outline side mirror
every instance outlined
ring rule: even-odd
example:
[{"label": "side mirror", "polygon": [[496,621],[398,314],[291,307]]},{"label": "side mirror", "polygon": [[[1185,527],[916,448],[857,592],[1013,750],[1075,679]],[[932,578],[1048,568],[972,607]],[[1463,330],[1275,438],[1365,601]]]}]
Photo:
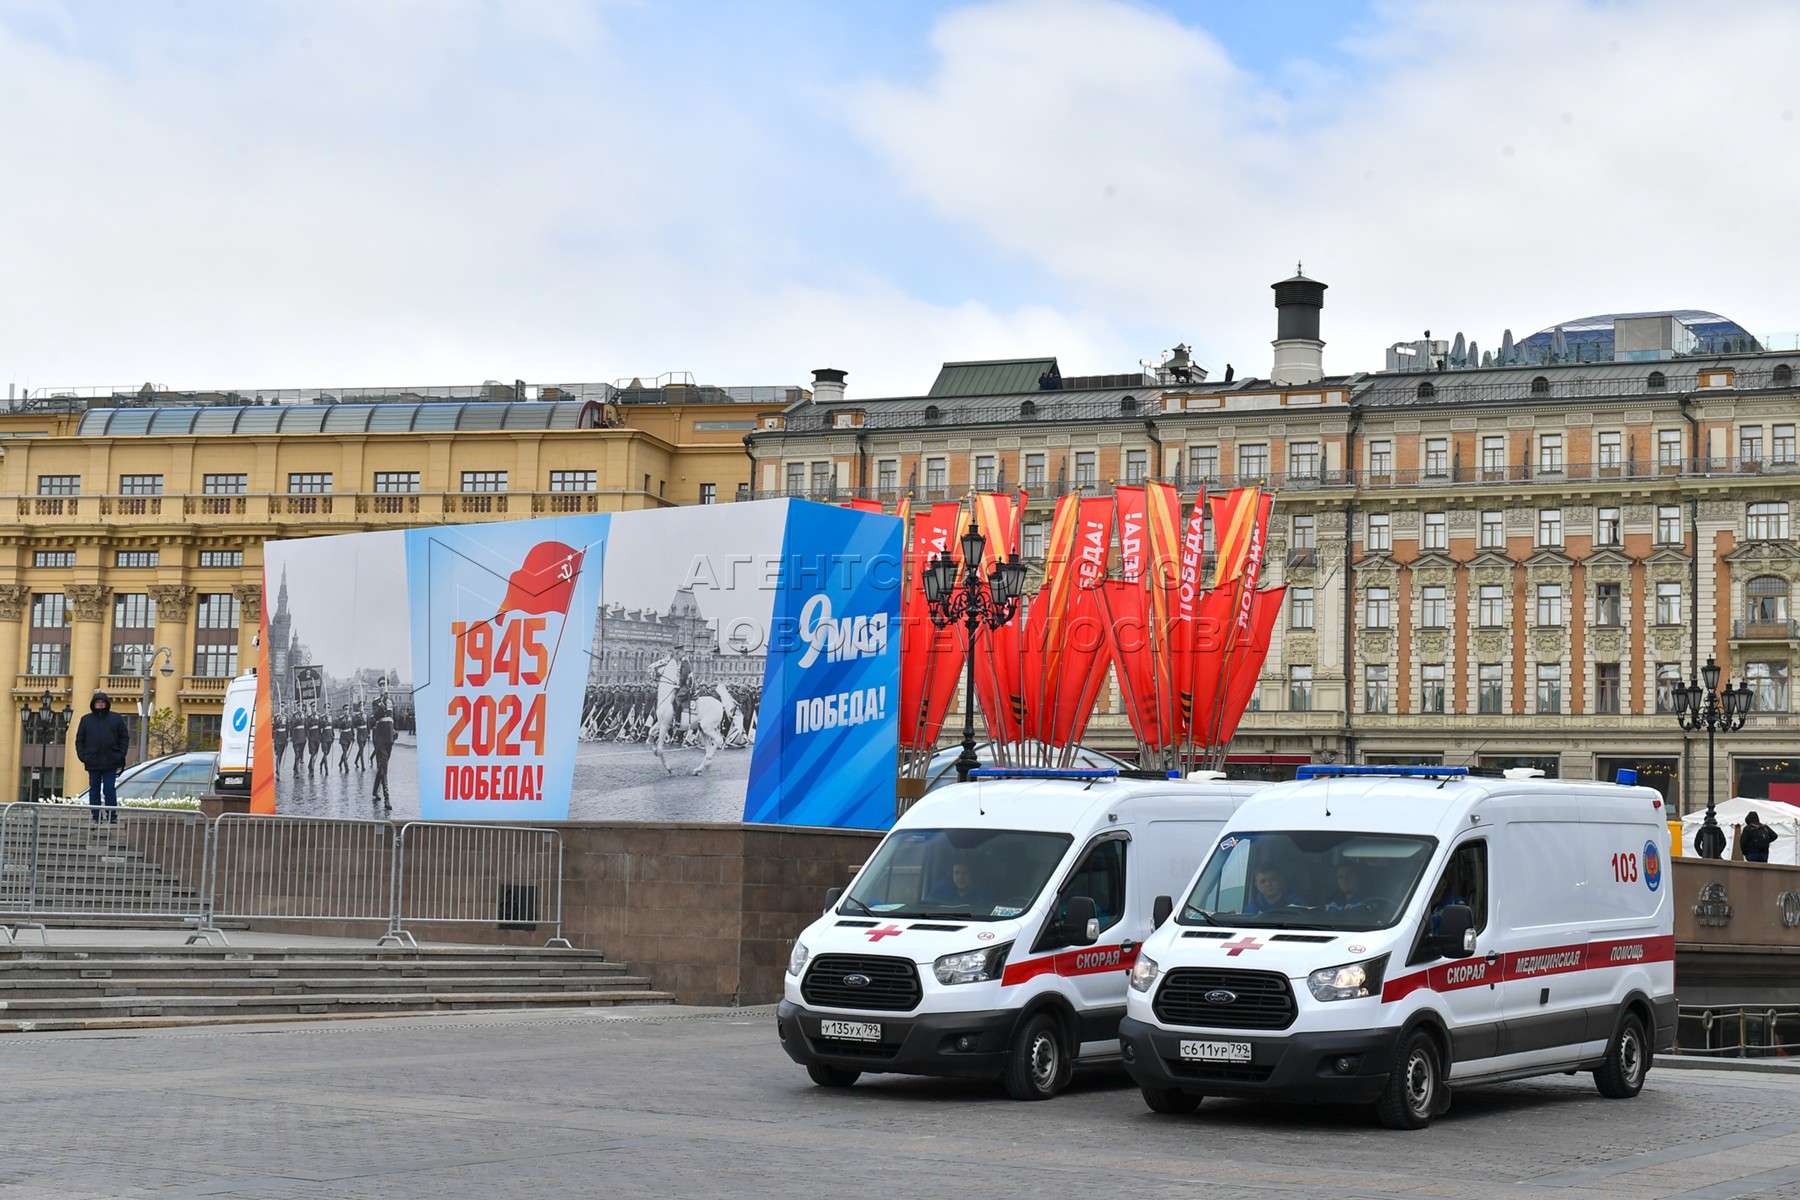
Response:
[{"label": "side mirror", "polygon": [[828,909],[835,907],[842,896],[844,891],[843,887],[832,887],[826,892],[825,907]]},{"label": "side mirror", "polygon": [[1076,896],[1068,899],[1064,928],[1071,944],[1078,945],[1092,945],[1098,940],[1099,928],[1094,901],[1087,897]]},{"label": "side mirror", "polygon": [[1165,895],[1156,897],[1153,903],[1153,928],[1158,928],[1169,920],[1173,910],[1173,902],[1172,897]]},{"label": "side mirror", "polygon": [[1473,954],[1475,943],[1474,914],[1468,905],[1452,904],[1444,907],[1439,914],[1438,929],[1436,938],[1437,948],[1444,957],[1455,958],[1467,958]]}]

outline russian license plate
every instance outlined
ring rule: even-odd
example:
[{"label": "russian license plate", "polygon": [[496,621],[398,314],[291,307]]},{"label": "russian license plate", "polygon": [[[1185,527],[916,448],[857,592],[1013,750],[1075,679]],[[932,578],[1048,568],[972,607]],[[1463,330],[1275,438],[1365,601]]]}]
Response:
[{"label": "russian license plate", "polygon": [[879,1042],[881,1038],[881,1025],[874,1023],[866,1023],[832,1020],[821,1021],[820,1035],[825,1038],[871,1042]]},{"label": "russian license plate", "polygon": [[1180,1044],[1180,1057],[1184,1060],[1247,1064],[1251,1061],[1252,1050],[1251,1043],[1183,1040]]}]

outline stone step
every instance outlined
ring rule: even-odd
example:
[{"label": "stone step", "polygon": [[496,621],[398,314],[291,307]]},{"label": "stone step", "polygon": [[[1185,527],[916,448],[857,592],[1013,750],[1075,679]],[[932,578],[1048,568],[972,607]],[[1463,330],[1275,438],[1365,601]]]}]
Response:
[{"label": "stone step", "polygon": [[366,1014],[415,1015],[430,1013],[604,1007],[626,1004],[668,1004],[674,999],[668,994],[645,989],[618,988],[576,992],[557,991],[410,993],[379,992],[366,994],[328,993],[303,996],[239,996],[185,995],[78,998],[47,998],[33,1002],[9,1002],[0,1012],[0,1032],[26,1032],[71,1027],[60,1023],[111,1018],[125,1019],[203,1017],[222,1022],[277,1016],[329,1017]]}]

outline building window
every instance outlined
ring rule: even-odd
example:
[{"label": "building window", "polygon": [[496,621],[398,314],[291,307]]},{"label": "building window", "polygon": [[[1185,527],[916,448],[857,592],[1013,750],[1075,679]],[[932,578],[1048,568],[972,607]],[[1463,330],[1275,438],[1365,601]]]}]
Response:
[{"label": "building window", "polygon": [[[1290,547],[1295,550],[1311,550],[1316,548],[1316,533],[1315,516],[1308,514],[1297,514],[1291,518],[1291,528]],[[1210,521],[1208,526],[1209,532],[1211,528]]]},{"label": "building window", "polygon": [[1502,711],[1503,697],[1503,680],[1501,664],[1479,664],[1478,669],[1478,711],[1483,714],[1497,714]]},{"label": "building window", "polygon": [[880,491],[890,493],[898,490],[898,472],[899,464],[897,460],[885,459],[879,461],[877,465],[877,486]]},{"label": "building window", "polygon": [[1386,713],[1390,711],[1389,679],[1389,666],[1379,664],[1370,664],[1365,666],[1365,684],[1364,711],[1370,713]]},{"label": "building window", "polygon": [[1595,625],[1605,627],[1617,627],[1621,625],[1621,597],[1622,585],[1615,583],[1601,583],[1596,585]]},{"label": "building window", "polygon": [[1148,450],[1128,450],[1126,454],[1126,482],[1132,484],[1142,484],[1148,476]]},{"label": "building window", "polygon": [[1436,585],[1423,587],[1421,602],[1421,628],[1444,628],[1447,624],[1447,588]]},{"label": "building window", "polygon": [[1120,411],[1122,415],[1129,416],[1135,415],[1138,410],[1138,401],[1136,397],[1132,396],[1126,396],[1121,399],[1120,404]]},{"label": "building window", "polygon": [[1682,432],[1677,428],[1657,431],[1657,461],[1659,468],[1680,467],[1682,456]]},{"label": "building window", "polygon": [[239,601],[230,593],[201,594],[197,599],[196,636],[194,675],[205,677],[234,677],[237,673],[237,639],[241,613]]},{"label": "building window", "polygon": [[1022,557],[1029,560],[1041,560],[1044,556],[1044,526],[1040,523],[1033,523],[1023,526]]},{"label": "building window", "polygon": [[1391,550],[1391,528],[1389,515],[1384,513],[1368,515],[1367,522],[1366,549],[1371,552],[1385,552]]},{"label": "building window", "polygon": [[1436,394],[1436,389],[1433,383],[1426,381],[1419,384],[1416,389],[1416,398],[1421,401],[1435,398]]},{"label": "building window", "polygon": [[199,567],[204,568],[241,568],[243,564],[243,552],[239,550],[204,550],[199,552]]},{"label": "building window", "polygon": [[319,494],[328,493],[333,490],[333,474],[328,473],[289,473],[287,491],[291,494]]},{"label": "building window", "polygon": [[1237,450],[1238,474],[1242,476],[1258,477],[1265,476],[1269,469],[1268,448],[1266,444],[1242,445]]},{"label": "building window", "polygon": [[939,422],[941,414],[938,406],[928,405],[923,412],[923,419],[926,424],[934,424]]},{"label": "building window", "polygon": [[1746,678],[1754,697],[1753,712],[1786,712],[1788,705],[1788,690],[1789,666],[1784,662],[1748,662],[1745,669]]},{"label": "building window", "polygon": [[1562,545],[1562,514],[1560,509],[1545,509],[1538,511],[1537,544],[1544,547],[1553,547]]},{"label": "building window", "polygon": [[379,494],[418,493],[420,475],[416,470],[405,472],[376,472],[373,478],[373,490]]},{"label": "building window", "polygon": [[1439,512],[1424,513],[1421,548],[1428,551],[1447,551],[1447,513]]},{"label": "building window", "polygon": [[1042,453],[1029,453],[1024,456],[1024,485],[1029,486],[1042,486],[1046,481],[1046,455]]},{"label": "building window", "polygon": [[1316,475],[1320,467],[1319,442],[1296,442],[1289,445],[1289,470],[1291,474],[1307,476]]},{"label": "building window", "polygon": [[1506,459],[1505,437],[1501,436],[1483,436],[1480,443],[1481,465],[1484,478],[1491,479],[1501,479],[1505,477]]},{"label": "building window", "polygon": [[188,718],[187,739],[186,749],[190,751],[217,751],[219,747],[222,719],[222,714],[190,714]]},{"label": "building window", "polygon": [[1620,508],[1599,508],[1597,518],[1596,547],[1619,547],[1622,543],[1622,529]]},{"label": "building window", "polygon": [[1445,668],[1443,664],[1423,664],[1421,668],[1421,712],[1441,714],[1445,712]]},{"label": "building window", "polygon": [[1748,508],[1747,535],[1750,540],[1785,540],[1789,537],[1788,502],[1759,502],[1750,504]]},{"label": "building window", "polygon": [[1298,712],[1311,711],[1312,707],[1313,667],[1309,665],[1294,665],[1289,667],[1289,710]]},{"label": "building window", "polygon": [[1564,469],[1563,446],[1562,434],[1544,434],[1539,436],[1539,455],[1538,468],[1541,473],[1561,473]]},{"label": "building window", "polygon": [[247,493],[247,474],[204,474],[203,479],[203,495],[241,495]]},{"label": "building window", "polygon": [[1594,712],[1598,714],[1618,714],[1621,710],[1621,669],[1619,663],[1596,663],[1595,668],[1595,681]]},{"label": "building window", "polygon": [[1748,581],[1746,588],[1746,618],[1749,623],[1763,625],[1785,622],[1787,618],[1789,588],[1786,580],[1776,576],[1759,576]]},{"label": "building window", "polygon": [[1537,587],[1537,625],[1541,627],[1560,627],[1563,623],[1563,587],[1559,584],[1544,584]]},{"label": "building window", "polygon": [[1366,595],[1366,627],[1371,628],[1387,629],[1391,624],[1392,606],[1389,588],[1384,587],[1370,587]]},{"label": "building window", "polygon": [[1684,539],[1681,530],[1680,509],[1678,505],[1663,505],[1657,507],[1656,522],[1656,543],[1660,545],[1680,545]]},{"label": "building window", "polygon": [[1682,585],[1678,582],[1661,582],[1656,585],[1656,625],[1680,625],[1682,618]]},{"label": "building window", "polygon": [[119,495],[161,495],[163,491],[163,476],[159,474],[120,475]]},{"label": "building window", "polygon": [[551,472],[549,479],[549,490],[553,492],[592,492],[597,490],[597,472],[592,470],[565,470]]},{"label": "building window", "polygon": [[805,463],[788,463],[786,467],[786,483],[785,492],[789,495],[799,496],[805,494],[806,467]]},{"label": "building window", "polygon": [[993,455],[978,455],[975,460],[975,489],[982,491],[993,491],[997,485],[997,458]]},{"label": "building window", "polygon": [[64,595],[59,593],[33,595],[27,666],[27,673],[33,675],[63,675],[69,672],[70,631],[70,612]]},{"label": "building window", "polygon": [[461,476],[461,491],[467,493],[500,492],[506,491],[508,487],[508,471],[462,471]]},{"label": "building window", "polygon": [[115,566],[121,568],[153,568],[159,566],[159,551],[152,550],[146,551],[117,551],[115,557]]},{"label": "building window", "polygon": [[1295,587],[1289,590],[1287,599],[1290,615],[1290,627],[1297,629],[1311,629],[1314,625],[1314,590],[1309,587],[1305,588]]},{"label": "building window", "polygon": [[1427,438],[1425,445],[1425,474],[1429,477],[1440,477],[1449,475],[1449,451],[1448,440],[1444,438]]},{"label": "building window", "polygon": [[827,495],[832,491],[835,480],[834,462],[829,461],[819,461],[811,463],[811,491],[813,495]]},{"label": "building window", "polygon": [[1035,401],[1029,400],[1021,402],[1019,413],[1020,418],[1028,420],[1036,417],[1038,413],[1038,408]]},{"label": "building window", "polygon": [[128,593],[115,595],[114,616],[109,673],[138,675],[144,671],[147,657],[153,647],[156,618],[156,604],[148,594]]},{"label": "building window", "polygon": [[717,495],[716,484],[708,482],[699,484],[699,503],[703,505],[712,505],[716,503]]},{"label": "building window", "polygon": [[1666,378],[1663,372],[1653,371],[1647,376],[1646,385],[1648,390],[1664,390],[1666,386]]},{"label": "building window", "polygon": [[1598,465],[1603,468],[1621,468],[1623,461],[1623,441],[1621,432],[1612,431],[1598,433]]},{"label": "building window", "polygon": [[1097,462],[1097,453],[1090,451],[1080,451],[1075,453],[1075,481],[1078,487],[1093,487],[1098,481]]},{"label": "building window", "polygon": [[33,566],[37,568],[73,568],[75,564],[75,551],[35,551],[33,558]]},{"label": "building window", "polygon": [[1530,390],[1533,395],[1547,395],[1550,391],[1550,384],[1547,378],[1541,375],[1533,378],[1530,386]]},{"label": "building window", "polygon": [[1506,544],[1503,512],[1490,510],[1481,512],[1479,544],[1481,549],[1494,550],[1503,550]]},{"label": "building window", "polygon": [[1486,628],[1498,628],[1506,625],[1502,585],[1489,584],[1478,587],[1478,618],[1480,626]]},{"label": "building window", "polygon": [[1539,664],[1536,669],[1536,712],[1540,714],[1556,714],[1561,712],[1561,664]]},{"label": "building window", "polygon": [[1188,478],[1196,483],[1219,475],[1219,448],[1215,445],[1189,447],[1188,455]]},{"label": "building window", "polygon": [[197,605],[196,629],[211,631],[232,631],[235,635],[240,623],[240,604],[236,597],[229,593],[200,594]]},{"label": "building window", "polygon": [[1791,366],[1784,364],[1779,364],[1772,371],[1772,382],[1774,386],[1791,386],[1793,378],[1793,374]]},{"label": "building window", "polygon": [[80,475],[39,475],[37,495],[44,496],[63,496],[78,495],[80,491]]},{"label": "building window", "polygon": [[1790,465],[1796,462],[1796,425],[1773,425],[1771,447],[1771,461],[1777,464]]},{"label": "building window", "polygon": [[1753,467],[1760,466],[1763,453],[1763,429],[1759,427],[1740,427],[1739,457],[1741,465]]},{"label": "building window", "polygon": [[1375,477],[1390,477],[1393,469],[1393,443],[1388,440],[1370,441],[1369,448],[1369,473]]},{"label": "building window", "polygon": [[1681,670],[1679,664],[1663,663],[1656,667],[1656,713],[1660,715],[1673,714],[1676,710],[1674,689],[1682,685]]},{"label": "building window", "polygon": [[932,458],[927,460],[926,467],[926,487],[933,491],[942,491],[947,489],[947,460],[943,458]]}]

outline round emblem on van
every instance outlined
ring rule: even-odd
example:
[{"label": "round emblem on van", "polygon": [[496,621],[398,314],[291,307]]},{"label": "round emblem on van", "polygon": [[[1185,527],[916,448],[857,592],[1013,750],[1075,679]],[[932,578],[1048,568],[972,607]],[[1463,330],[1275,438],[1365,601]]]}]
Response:
[{"label": "round emblem on van", "polygon": [[1224,1005],[1234,1003],[1238,997],[1235,992],[1224,989],[1215,989],[1205,992],[1202,998],[1207,1004]]},{"label": "round emblem on van", "polygon": [[846,986],[858,988],[869,986],[872,981],[866,974],[854,973],[843,977],[842,981]]},{"label": "round emblem on van", "polygon": [[982,931],[977,934],[977,939],[982,941],[993,940],[996,935],[991,931]]},{"label": "round emblem on van", "polygon": [[1659,888],[1662,872],[1659,852],[1653,839],[1646,842],[1643,853],[1643,875],[1647,888],[1654,893]]}]

